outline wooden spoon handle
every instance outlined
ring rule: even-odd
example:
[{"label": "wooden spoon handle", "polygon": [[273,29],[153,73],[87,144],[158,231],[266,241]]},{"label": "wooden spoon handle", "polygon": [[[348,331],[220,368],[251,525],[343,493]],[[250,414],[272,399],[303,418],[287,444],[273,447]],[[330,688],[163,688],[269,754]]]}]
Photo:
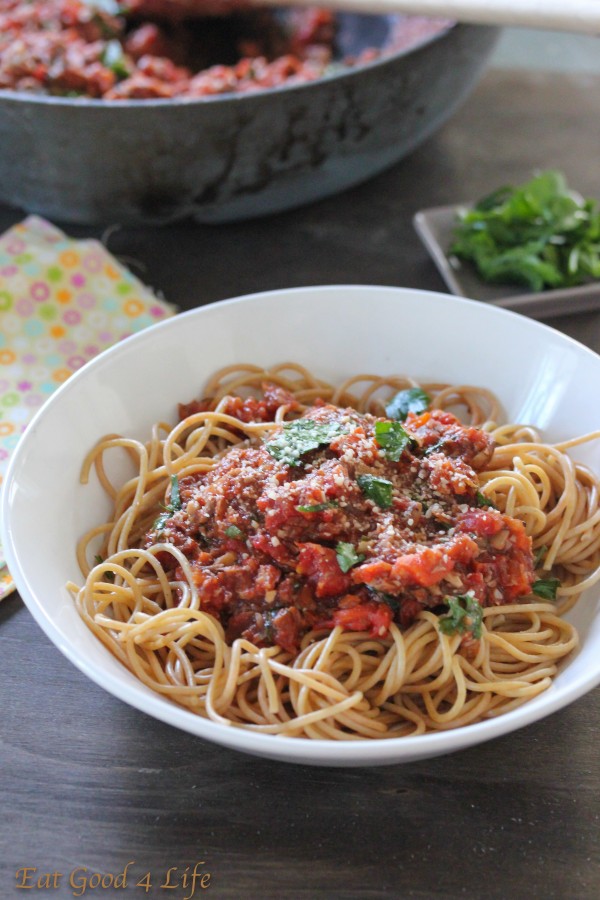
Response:
[{"label": "wooden spoon handle", "polygon": [[600,34],[600,0],[307,0],[257,0],[265,5],[284,6],[313,5],[340,11],[377,14],[398,13],[449,19],[466,23],[505,26],[514,26],[592,34]]}]

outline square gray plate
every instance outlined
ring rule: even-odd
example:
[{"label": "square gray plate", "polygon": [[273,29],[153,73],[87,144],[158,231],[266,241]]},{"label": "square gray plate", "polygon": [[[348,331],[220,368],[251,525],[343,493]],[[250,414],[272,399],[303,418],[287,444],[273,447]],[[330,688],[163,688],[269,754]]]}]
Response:
[{"label": "square gray plate", "polygon": [[596,282],[572,288],[523,293],[523,286],[493,285],[481,281],[469,265],[463,265],[457,258],[448,255],[458,211],[466,208],[466,204],[431,208],[417,212],[413,219],[415,228],[451,292],[459,296],[482,301],[520,312],[534,318],[543,318],[561,315],[567,315],[600,308],[600,283]]}]

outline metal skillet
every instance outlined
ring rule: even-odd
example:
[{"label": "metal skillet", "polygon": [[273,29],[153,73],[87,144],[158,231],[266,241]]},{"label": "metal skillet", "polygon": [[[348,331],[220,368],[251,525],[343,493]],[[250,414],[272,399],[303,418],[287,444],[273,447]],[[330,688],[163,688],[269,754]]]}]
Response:
[{"label": "metal skillet", "polygon": [[[497,39],[496,26],[447,23],[406,51],[391,52],[370,63],[337,72],[316,82],[267,89],[251,94],[232,94],[196,99],[106,101],[0,91],[0,201],[63,222],[94,224],[133,223],[165,223],[191,216],[202,222],[228,222],[285,210],[325,197],[365,180],[397,162],[445,122],[475,84]],[[338,43],[341,58],[371,47],[386,48],[399,16],[340,13]]]}]

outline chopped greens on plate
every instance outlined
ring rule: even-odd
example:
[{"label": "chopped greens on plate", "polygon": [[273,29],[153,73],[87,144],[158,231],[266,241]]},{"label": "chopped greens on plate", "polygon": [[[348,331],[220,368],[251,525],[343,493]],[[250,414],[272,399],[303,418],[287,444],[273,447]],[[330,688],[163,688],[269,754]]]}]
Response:
[{"label": "chopped greens on plate", "polygon": [[571,287],[600,277],[600,209],[596,200],[584,198],[569,188],[563,173],[548,169],[518,187],[504,186],[478,201],[475,206],[460,213],[450,254],[473,264],[480,277],[486,282],[523,284],[533,291]]}]

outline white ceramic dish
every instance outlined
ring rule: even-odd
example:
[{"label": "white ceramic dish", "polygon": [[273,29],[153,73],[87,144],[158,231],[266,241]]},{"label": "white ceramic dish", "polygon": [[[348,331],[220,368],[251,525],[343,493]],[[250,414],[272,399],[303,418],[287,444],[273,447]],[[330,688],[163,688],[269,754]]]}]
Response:
[{"label": "white ceramic dish", "polygon": [[[105,432],[119,432],[144,437],[155,420],[174,418],[176,403],[199,395],[206,377],[222,365],[245,360],[267,365],[290,359],[301,361],[327,379],[337,380],[359,371],[408,372],[424,379],[476,383],[495,389],[511,419],[538,424],[552,440],[598,429],[597,395],[600,388],[600,357],[552,329],[510,312],[452,296],[414,290],[360,286],[334,286],[269,292],[211,305],[178,316],[131,337],[90,362],[61,387],[36,416],[14,453],[2,498],[2,541],[19,591],[38,623],[61,651],[91,679],[122,700],[160,720],[214,742],[254,754],[292,762],[341,766],[359,766],[411,761],[464,748],[524,726],[567,705],[600,682],[600,590],[591,590],[571,614],[582,638],[581,648],[558,675],[552,688],[524,706],[501,717],[445,733],[378,741],[326,742],[255,734],[202,719],[151,692],[126,671],[88,630],[77,615],[64,583],[79,576],[75,555],[76,538],[108,513],[108,503],[96,483],[82,488],[78,480],[81,461],[88,448]],[[600,472],[600,447],[588,444],[577,455]]]}]

